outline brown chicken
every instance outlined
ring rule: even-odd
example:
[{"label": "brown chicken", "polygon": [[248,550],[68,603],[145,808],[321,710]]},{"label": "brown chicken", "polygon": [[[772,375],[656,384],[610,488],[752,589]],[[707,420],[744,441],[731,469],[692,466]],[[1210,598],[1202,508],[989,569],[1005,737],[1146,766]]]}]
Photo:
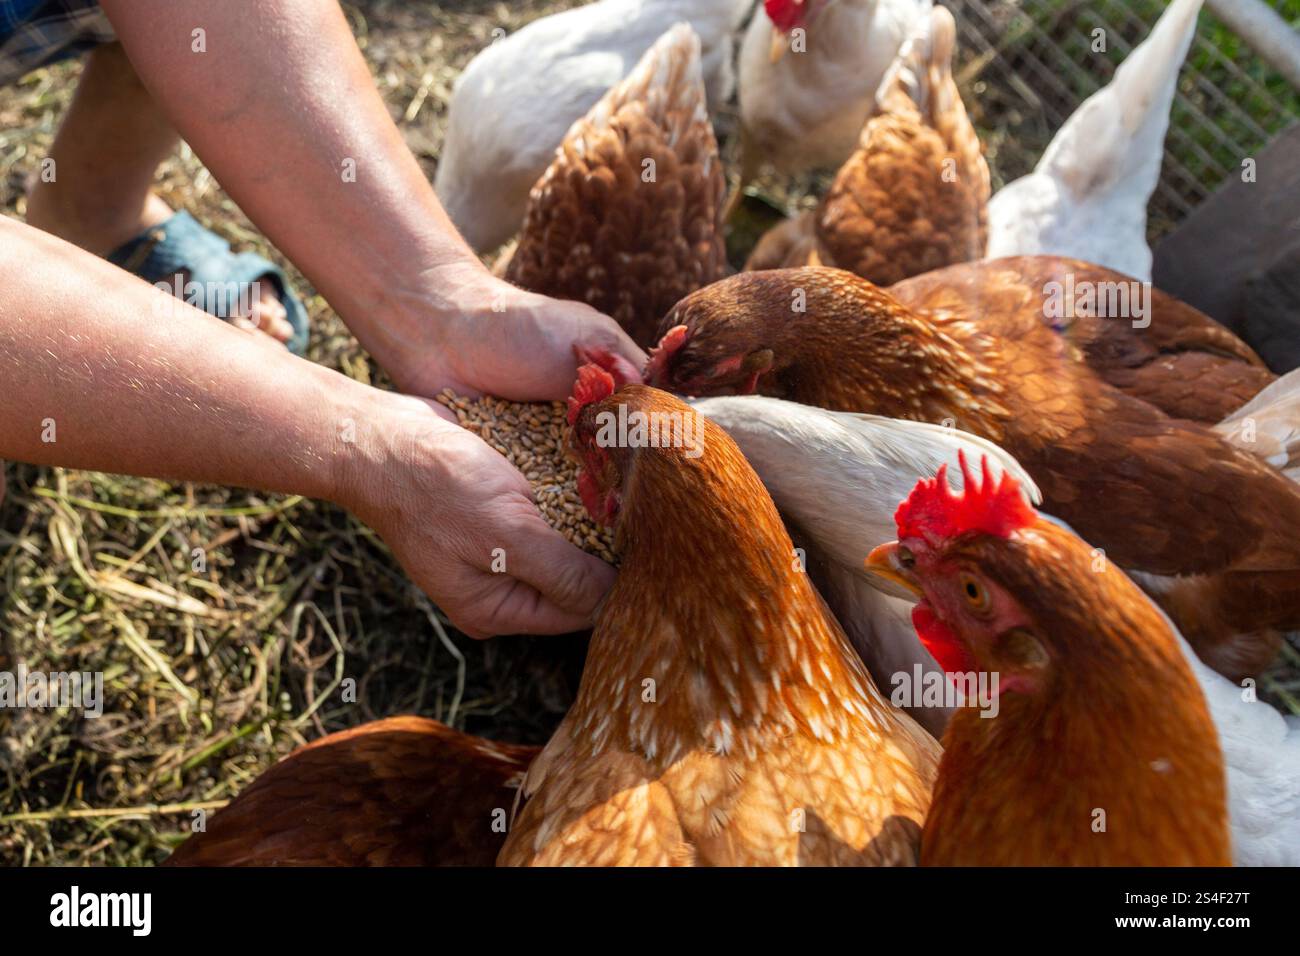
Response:
[{"label": "brown chicken", "polygon": [[651,345],[659,317],[684,295],[725,275],[727,268],[720,218],[726,182],[707,111],[698,38],[687,24],[673,27],[646,53],[632,72],[571,127],[549,168],[532,190],[520,238],[504,272],[509,280],[533,292],[586,302],[614,318],[642,346]]},{"label": "brown chicken", "polygon": [[824,265],[817,233],[818,209],[804,211],[773,226],[761,236],[744,264],[744,271],[757,271],[807,265]]},{"label": "brown chicken", "polygon": [[492,865],[502,845],[519,783],[538,748],[500,744],[464,734],[429,719],[408,716],[385,719],[336,733],[300,748],[256,779],[172,854],[166,866],[361,866]]},{"label": "brown chicken", "polygon": [[1225,772],[1218,734],[1202,691],[1176,636],[1150,601],[1112,564],[1099,565],[1088,543],[1036,515],[1009,474],[996,483],[985,470],[980,481],[963,462],[964,492],[954,495],[943,472],[920,483],[896,513],[899,540],[873,550],[865,567],[920,599],[912,615],[919,638],[949,673],[996,676],[997,713],[990,715],[973,706],[958,707],[944,737],[944,752],[922,843],[923,865],[1096,865],[1113,866],[1230,865],[1231,855]]},{"label": "brown chicken", "polygon": [[1079,348],[1028,308],[986,323],[980,299],[953,297],[952,308],[917,314],[872,284],[840,270],[807,268],[741,274],[689,296],[664,319],[665,335],[648,368],[649,383],[694,395],[755,391],[825,408],[952,424],[998,443],[1025,467],[1041,488],[1045,509],[1065,521],[1138,579],[1166,608],[1205,661],[1232,678],[1259,672],[1276,654],[1280,629],[1300,628],[1300,489],[1259,458],[1235,448],[1207,426],[1175,418],[1107,383],[1088,366]]},{"label": "brown chicken", "polygon": [[1078,348],[1088,366],[1110,384],[1161,409],[1168,415],[1215,425],[1255,396],[1276,378],[1252,349],[1226,328],[1186,303],[1150,287],[1149,313],[1138,328],[1134,322],[1115,317],[1111,304],[1122,306],[1137,280],[1104,267],[1057,256],[1023,256],[955,265],[906,280],[887,289],[891,296],[914,312],[973,315],[997,335],[1004,326],[1013,330],[1023,320],[1043,317],[1047,288],[1054,283],[1061,290],[1060,303],[1065,306],[1065,289],[1074,289],[1074,297],[1064,315],[1048,315],[1054,328]]},{"label": "brown chicken", "polygon": [[[634,384],[614,392],[613,379],[591,366],[584,367],[571,404],[574,449],[584,464],[580,487],[592,515],[614,523],[621,573],[600,610],[576,702],[528,772],[522,791],[525,801],[498,861],[503,864],[676,865],[913,864],[938,757],[935,740],[882,697],[794,557],[793,546],[766,491],[727,434],[664,392]],[[630,430],[621,442],[611,430],[622,415]]]},{"label": "brown chicken", "polygon": [[986,243],[990,177],[979,140],[964,107],[950,70],[957,28],[950,12],[936,6],[917,34],[903,47],[879,94],[876,114],[864,125],[856,151],[842,167],[819,207],[775,228],[759,242],[746,265],[747,270],[818,264],[844,268],[882,286],[953,263],[980,258]]}]

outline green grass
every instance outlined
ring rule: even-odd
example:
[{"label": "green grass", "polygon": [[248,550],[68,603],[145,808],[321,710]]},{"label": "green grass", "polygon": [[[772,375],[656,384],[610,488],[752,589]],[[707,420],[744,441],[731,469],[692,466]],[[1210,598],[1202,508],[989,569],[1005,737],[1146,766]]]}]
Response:
[{"label": "green grass", "polygon": [[[971,115],[988,148],[995,188],[1030,171],[1058,127],[1080,101],[1104,85],[1130,50],[1144,39],[1166,5],[1165,0],[1042,0],[1020,3],[986,0],[978,4],[955,4],[957,10],[967,9],[957,72]],[[1192,47],[1181,73],[1166,145],[1166,161],[1161,182],[1150,208],[1150,235],[1154,241],[1169,230],[1265,144],[1271,136],[1300,119],[1300,96],[1206,9],[1202,9]],[[1288,0],[1275,5],[1290,23],[1300,27],[1300,1]],[[1092,33],[1097,26],[1105,29],[1106,51],[1094,53]],[[986,56],[985,45],[997,49],[998,57]],[[976,7],[989,11],[988,19],[973,12]],[[971,27],[983,40],[976,43]]]}]

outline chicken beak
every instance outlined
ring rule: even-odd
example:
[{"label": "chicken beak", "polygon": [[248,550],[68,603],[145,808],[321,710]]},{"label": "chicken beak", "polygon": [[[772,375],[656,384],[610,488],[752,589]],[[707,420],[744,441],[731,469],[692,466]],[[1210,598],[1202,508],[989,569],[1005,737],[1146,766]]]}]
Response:
[{"label": "chicken beak", "polygon": [[866,558],[864,564],[866,571],[876,579],[873,583],[886,593],[909,600],[916,601],[924,597],[924,593],[919,584],[911,574],[903,569],[898,559],[899,542],[895,541],[875,547]]},{"label": "chicken beak", "polygon": [[789,41],[789,37],[779,29],[773,29],[769,53],[771,63],[775,64],[779,62],[786,52]]}]

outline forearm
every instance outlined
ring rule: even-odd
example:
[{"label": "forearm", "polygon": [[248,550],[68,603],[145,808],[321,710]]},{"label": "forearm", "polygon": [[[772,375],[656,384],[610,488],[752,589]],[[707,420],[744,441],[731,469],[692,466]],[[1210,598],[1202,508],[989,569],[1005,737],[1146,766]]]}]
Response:
[{"label": "forearm", "polygon": [[237,485],[339,500],[356,446],[346,439],[365,434],[380,393],[296,357],[261,337],[238,331],[60,240],[0,216],[0,458],[137,475]]},{"label": "forearm", "polygon": [[[327,298],[368,350],[400,378],[402,351],[430,345],[431,319],[455,312],[458,286],[485,274],[479,262],[455,232],[382,102],[337,3],[321,0],[240,1],[215,4],[207,0],[104,0],[103,5],[141,78],[178,129],[241,207]],[[204,29],[207,53],[191,52],[193,30]]]}]

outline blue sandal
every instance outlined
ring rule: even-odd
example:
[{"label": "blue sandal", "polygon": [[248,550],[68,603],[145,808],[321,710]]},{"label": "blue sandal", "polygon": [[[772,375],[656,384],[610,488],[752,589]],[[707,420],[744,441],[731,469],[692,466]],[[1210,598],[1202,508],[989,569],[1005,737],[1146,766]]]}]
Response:
[{"label": "blue sandal", "polygon": [[108,261],[152,283],[170,280],[177,273],[187,271],[190,280],[185,289],[185,301],[219,318],[228,319],[248,293],[246,289],[255,281],[265,279],[272,282],[294,333],[286,344],[291,352],[302,356],[307,345],[309,325],[305,308],[289,287],[283,271],[267,259],[252,252],[233,253],[225,240],[204,227],[187,212],[179,211],[164,222],[147,230],[108,255]]}]

